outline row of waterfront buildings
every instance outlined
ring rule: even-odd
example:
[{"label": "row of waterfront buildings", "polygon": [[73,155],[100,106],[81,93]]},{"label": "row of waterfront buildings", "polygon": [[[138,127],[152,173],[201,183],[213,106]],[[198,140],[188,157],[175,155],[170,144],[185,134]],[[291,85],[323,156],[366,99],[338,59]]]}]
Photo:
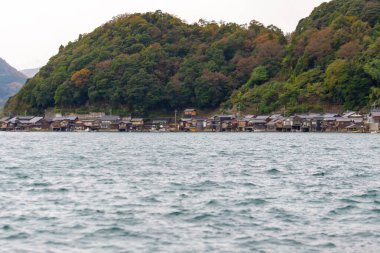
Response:
[{"label": "row of waterfront buildings", "polygon": [[342,114],[334,113],[321,114],[313,113],[288,116],[287,117],[280,114],[264,115],[248,115],[244,116],[230,115],[217,115],[210,117],[200,117],[195,109],[186,109],[181,118],[147,118],[121,117],[113,115],[105,115],[105,113],[75,114],[71,114],[66,116],[58,115],[47,115],[43,117],[35,116],[22,116],[4,117],[0,119],[0,131],[58,131],[62,132],[83,131],[109,131],[132,132],[163,132],[167,131],[198,132],[355,132],[360,133],[379,132],[380,120],[380,110],[374,110],[370,113],[365,115],[355,112],[346,112]]}]

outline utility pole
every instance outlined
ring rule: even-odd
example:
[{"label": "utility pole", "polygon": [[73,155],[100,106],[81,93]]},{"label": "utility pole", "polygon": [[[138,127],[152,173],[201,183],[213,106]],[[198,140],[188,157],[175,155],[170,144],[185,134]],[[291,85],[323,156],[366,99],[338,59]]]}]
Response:
[{"label": "utility pole", "polygon": [[179,111],[176,110],[174,111],[175,115],[175,127],[176,131],[178,131],[177,122],[177,112]]}]

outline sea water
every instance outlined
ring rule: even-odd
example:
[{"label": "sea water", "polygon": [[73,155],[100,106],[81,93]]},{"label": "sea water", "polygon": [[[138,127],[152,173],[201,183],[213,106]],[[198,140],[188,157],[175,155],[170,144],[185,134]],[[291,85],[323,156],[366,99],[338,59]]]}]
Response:
[{"label": "sea water", "polygon": [[177,133],[0,133],[0,252],[380,252],[380,135],[351,134],[237,133]]}]

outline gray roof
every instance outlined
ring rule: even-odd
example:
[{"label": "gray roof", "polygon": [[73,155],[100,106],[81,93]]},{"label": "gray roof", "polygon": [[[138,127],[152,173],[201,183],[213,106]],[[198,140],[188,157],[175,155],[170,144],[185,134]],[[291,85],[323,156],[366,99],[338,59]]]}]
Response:
[{"label": "gray roof", "polygon": [[74,121],[78,119],[78,117],[72,116],[68,117],[57,117],[53,118],[52,122],[53,121],[64,121],[62,120]]},{"label": "gray roof", "polygon": [[192,112],[196,111],[196,109],[185,109],[184,112]]},{"label": "gray roof", "polygon": [[270,119],[277,119],[282,118],[284,117],[280,114],[274,114],[270,116]]},{"label": "gray roof", "polygon": [[265,125],[266,121],[267,120],[261,119],[259,119],[255,118],[257,119],[252,119],[248,122],[255,124],[263,124],[264,123]]},{"label": "gray roof", "polygon": [[104,115],[106,116],[102,116],[101,119],[103,121],[116,121],[120,120],[120,117],[119,116],[109,115]]},{"label": "gray roof", "polygon": [[43,117],[35,117],[29,121],[29,123],[34,124],[43,119]]},{"label": "gray roof", "polygon": [[336,113],[327,113],[323,115],[324,118],[328,118],[339,117],[340,115]]},{"label": "gray roof", "polygon": [[346,112],[341,116],[346,118],[351,116],[357,113],[353,111],[349,111],[347,112]]},{"label": "gray roof", "polygon": [[9,120],[11,118],[9,117],[4,117],[0,119],[0,122],[5,122]]},{"label": "gray roof", "polygon": [[17,117],[14,117],[8,120],[9,123],[14,123],[12,124],[16,123],[17,119],[18,121]]},{"label": "gray roof", "polygon": [[380,117],[380,111],[373,111],[375,112],[371,112],[371,116],[374,117]]},{"label": "gray roof", "polygon": [[333,117],[324,117],[323,120],[326,121],[335,121],[339,118]]},{"label": "gray roof", "polygon": [[336,121],[339,122],[352,122],[352,119],[348,118],[347,118],[339,117],[341,118],[336,118]]},{"label": "gray roof", "polygon": [[261,116],[257,116],[256,119],[263,120],[267,120],[265,119],[271,118],[267,115],[259,115]]},{"label": "gray roof", "polygon": [[235,119],[235,116],[231,115],[217,115],[215,116],[214,117],[214,118],[227,119]]},{"label": "gray roof", "polygon": [[17,116],[16,118],[20,120],[24,120],[22,121],[27,120],[28,121],[34,118],[34,116]]}]

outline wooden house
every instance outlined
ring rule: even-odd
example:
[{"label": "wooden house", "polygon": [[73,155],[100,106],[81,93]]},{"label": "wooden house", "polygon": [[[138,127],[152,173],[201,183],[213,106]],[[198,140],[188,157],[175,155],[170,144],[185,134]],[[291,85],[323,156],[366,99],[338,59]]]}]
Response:
[{"label": "wooden house", "polygon": [[123,132],[129,132],[131,129],[132,124],[130,119],[122,119],[119,123],[118,127],[118,131]]},{"label": "wooden house", "polygon": [[8,126],[8,122],[10,118],[11,117],[4,117],[0,119],[0,131],[6,131]]},{"label": "wooden house", "polygon": [[197,115],[197,110],[195,109],[185,109],[184,112],[184,118],[189,118],[196,117]]},{"label": "wooden house", "polygon": [[273,119],[272,120],[268,122],[266,126],[267,126],[266,130],[270,132],[282,132],[283,130],[284,124],[284,120],[281,116],[281,118],[277,118]]},{"label": "wooden house", "polygon": [[338,117],[340,118],[336,118],[335,127],[335,131],[340,132],[347,132],[349,126],[353,126],[351,125],[355,124],[353,120],[349,118]]},{"label": "wooden house", "polygon": [[143,118],[132,118],[131,121],[131,126],[130,130],[133,131],[141,132],[144,131],[144,122],[145,122]]},{"label": "wooden house", "polygon": [[152,118],[150,122],[150,129],[155,130],[165,131],[169,130],[171,122],[172,123],[173,120],[170,118]]},{"label": "wooden house", "polygon": [[50,126],[50,124],[49,120],[48,120],[43,117],[34,117],[29,121],[28,126],[29,130],[48,130]]},{"label": "wooden house", "polygon": [[100,118],[100,129],[107,130],[117,130],[119,126],[119,123],[121,119],[119,116],[109,115],[105,115]]},{"label": "wooden house", "polygon": [[229,131],[236,131],[238,127],[238,121],[235,116],[231,115],[217,115],[207,119],[206,124],[206,131],[220,132]]},{"label": "wooden house", "polygon": [[296,115],[295,116],[291,116],[285,119],[284,118],[283,125],[283,131],[286,132],[297,132],[301,131],[302,125],[302,118]]},{"label": "wooden house", "polygon": [[266,126],[269,121],[269,117],[264,116],[259,116],[257,117],[252,119],[248,121],[248,126],[246,127],[247,131],[260,132],[266,131]]},{"label": "wooden house", "polygon": [[79,118],[75,116],[71,116],[69,117],[57,117],[53,118],[51,123],[50,125],[50,129],[53,131],[74,131],[75,129],[75,123],[78,119]]},{"label": "wooden house", "polygon": [[80,121],[84,122],[83,123],[85,130],[95,131],[99,131],[101,128],[101,120],[99,119],[85,119]]}]

